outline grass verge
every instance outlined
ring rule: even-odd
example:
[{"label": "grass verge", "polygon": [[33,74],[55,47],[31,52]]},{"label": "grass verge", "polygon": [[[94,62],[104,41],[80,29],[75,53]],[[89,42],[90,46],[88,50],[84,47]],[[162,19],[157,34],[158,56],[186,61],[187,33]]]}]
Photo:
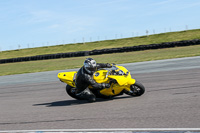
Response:
[{"label": "grass verge", "polygon": [[84,51],[88,51],[96,49],[113,48],[121,47],[134,46],[141,45],[156,44],[166,42],[180,41],[185,40],[200,39],[200,29],[196,29],[194,30],[190,30],[177,32],[173,32],[158,34],[153,35],[136,37],[120,39],[110,40],[94,42],[83,43],[73,44],[61,45],[53,46],[49,46],[37,48],[33,48],[17,50],[8,51],[4,51],[0,53],[0,59],[5,59],[12,58],[23,57],[48,54],[62,53],[71,52]]},{"label": "grass verge", "polygon": [[[99,55],[89,56],[93,58],[98,62],[101,63],[117,63],[115,64],[127,63],[138,62],[155,60],[166,59],[176,58],[187,57],[196,56],[200,56],[200,48],[199,44],[194,46],[180,47],[161,49],[132,52],[120,53],[109,54]],[[22,62],[16,63],[0,64],[0,76],[5,75],[19,74],[26,73],[30,73],[46,71],[61,70],[65,69],[78,68],[82,66],[84,61],[87,56],[83,57],[65,58],[60,59],[46,60],[38,61]]]}]

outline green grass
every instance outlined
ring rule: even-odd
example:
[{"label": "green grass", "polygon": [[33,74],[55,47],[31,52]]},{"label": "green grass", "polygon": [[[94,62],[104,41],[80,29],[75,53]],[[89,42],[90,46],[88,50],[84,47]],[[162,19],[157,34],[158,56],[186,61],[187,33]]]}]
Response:
[{"label": "green grass", "polygon": [[[0,59],[3,59],[21,57],[39,55],[47,54],[60,53],[72,52],[79,51],[85,51],[97,49],[120,47],[131,46],[144,45],[156,43],[168,42],[185,40],[200,39],[200,29],[196,29],[198,30],[193,30],[177,32],[166,33],[147,36],[138,37],[121,39],[115,40],[110,40],[97,42],[93,42],[82,44],[81,43],[77,44],[60,45],[48,47],[34,48],[18,50],[9,51],[5,51],[0,53]],[[166,59],[186,57],[196,56],[200,56],[200,45],[194,45],[196,46],[179,47],[162,49],[131,52],[121,53],[109,54],[89,56],[93,58],[98,62],[107,63],[114,63],[118,64],[125,63],[138,62],[155,60]],[[82,66],[84,61],[87,56],[83,57],[65,58],[58,59],[48,60],[33,61],[27,62],[12,63],[4,64],[0,64],[0,76],[5,75],[28,73],[38,72],[45,71],[60,70],[74,68],[78,68]]]},{"label": "green grass", "polygon": [[[194,46],[180,47],[162,49],[154,50],[150,50],[133,52],[119,53],[90,56],[90,57],[94,58],[97,62],[102,63],[114,63],[118,64],[125,63],[139,62],[144,61],[158,60],[163,59],[180,58],[183,57],[200,56],[200,48],[199,44]],[[0,75],[9,75],[14,74],[29,73],[45,71],[60,70],[74,68],[78,68],[82,66],[84,61],[87,56],[83,57],[66,58],[49,60],[35,61],[26,62],[14,63],[0,64]]]},{"label": "green grass", "polygon": [[0,59],[4,59],[20,57],[31,56],[48,54],[63,53],[70,52],[83,51],[87,51],[96,49],[111,48],[121,47],[130,46],[144,45],[156,43],[168,42],[185,40],[200,39],[200,29],[195,29],[197,30],[191,30],[178,32],[174,32],[159,34],[152,35],[148,36],[144,36],[131,38],[119,39],[115,40],[111,40],[95,42],[91,42],[83,44],[84,43],[73,44],[61,45],[45,47],[36,48],[22,49],[21,50],[5,51],[0,53]]}]

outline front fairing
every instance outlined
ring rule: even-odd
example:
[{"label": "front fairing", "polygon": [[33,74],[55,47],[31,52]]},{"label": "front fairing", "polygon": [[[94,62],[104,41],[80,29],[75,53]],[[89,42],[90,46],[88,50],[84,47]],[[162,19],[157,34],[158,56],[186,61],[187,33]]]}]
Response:
[{"label": "front fairing", "polygon": [[124,89],[128,91],[130,91],[130,86],[135,83],[135,79],[132,79],[130,72],[128,72],[128,71],[125,67],[121,66],[114,66],[109,72],[108,76],[105,78],[108,78],[108,80],[113,79],[117,81],[117,83],[113,84],[112,84],[110,88],[106,88],[101,90],[100,93],[107,96],[114,96],[120,94]]},{"label": "front fairing", "polygon": [[112,70],[108,76],[108,78],[115,79],[120,86],[123,86],[129,84],[129,81],[132,79],[131,76],[130,72],[124,67],[122,66],[117,66],[116,64],[116,66],[112,68]]}]

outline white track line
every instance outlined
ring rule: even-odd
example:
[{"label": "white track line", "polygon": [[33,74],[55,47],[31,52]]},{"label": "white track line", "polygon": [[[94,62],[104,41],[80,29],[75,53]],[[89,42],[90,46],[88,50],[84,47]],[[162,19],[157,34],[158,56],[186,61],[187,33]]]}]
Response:
[{"label": "white track line", "polygon": [[0,133],[28,133],[26,132],[31,133],[43,133],[62,132],[62,133],[69,132],[99,132],[97,133],[102,132],[139,132],[137,131],[142,132],[153,132],[158,131],[156,132],[162,131],[160,132],[165,131],[181,131],[198,132],[200,133],[200,128],[111,128],[109,129],[56,129],[40,130],[8,130],[0,131]]}]

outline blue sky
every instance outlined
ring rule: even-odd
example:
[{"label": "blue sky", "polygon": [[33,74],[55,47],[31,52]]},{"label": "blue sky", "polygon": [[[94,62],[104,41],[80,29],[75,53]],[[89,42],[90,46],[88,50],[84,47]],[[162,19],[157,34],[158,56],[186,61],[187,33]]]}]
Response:
[{"label": "blue sky", "polygon": [[178,31],[188,29],[200,29],[200,0],[0,0],[0,51],[22,48],[47,46],[70,43],[87,42],[100,40],[130,37],[133,36],[145,35],[148,29],[149,34],[173,31]]}]

